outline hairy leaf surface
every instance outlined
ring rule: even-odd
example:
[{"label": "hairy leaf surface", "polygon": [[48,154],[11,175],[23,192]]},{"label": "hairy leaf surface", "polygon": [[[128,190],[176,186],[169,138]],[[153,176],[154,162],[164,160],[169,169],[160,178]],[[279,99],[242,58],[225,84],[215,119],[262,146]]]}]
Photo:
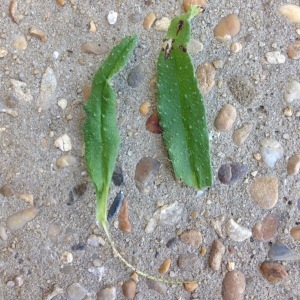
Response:
[{"label": "hairy leaf surface", "polygon": [[190,22],[192,18],[197,12],[197,8],[193,7],[188,13],[174,18],[171,23],[159,57],[157,66],[158,72],[157,84],[158,88],[158,110],[160,118],[160,124],[163,129],[163,137],[175,172],[175,176],[179,178],[189,186],[199,189],[212,185],[212,175],[209,148],[209,141],[206,120],[205,108],[202,96],[199,90],[197,81],[191,59],[187,51],[187,45],[190,39]]},{"label": "hairy leaf surface", "polygon": [[130,37],[125,37],[118,45],[114,47],[106,60],[102,64],[93,78],[91,92],[87,102],[84,106],[87,116],[84,126],[85,158],[88,172],[96,190],[97,205],[96,212],[96,219],[101,222],[103,226],[106,226],[107,201],[108,191],[116,161],[120,142],[116,120],[116,96],[110,84],[110,80],[124,67],[137,42],[137,35]]}]

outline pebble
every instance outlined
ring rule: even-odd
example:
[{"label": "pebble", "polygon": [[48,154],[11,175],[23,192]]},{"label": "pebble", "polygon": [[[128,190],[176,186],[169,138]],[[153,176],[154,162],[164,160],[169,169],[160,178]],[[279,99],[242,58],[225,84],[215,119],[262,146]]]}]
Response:
[{"label": "pebble", "polygon": [[112,10],[111,9],[108,13],[107,18],[108,22],[110,25],[114,25],[117,21],[118,15],[118,13]]},{"label": "pebble", "polygon": [[202,236],[200,232],[196,230],[188,230],[179,235],[181,236],[179,237],[181,241],[182,242],[196,248],[199,248],[202,243]]},{"label": "pebble", "polygon": [[120,186],[124,183],[124,179],[123,172],[121,165],[117,163],[116,165],[112,176],[112,180],[115,186]]},{"label": "pebble", "polygon": [[252,231],[247,228],[242,226],[237,223],[232,219],[229,219],[226,224],[226,232],[228,237],[234,241],[241,242],[251,237],[252,235]]},{"label": "pebble", "polygon": [[86,248],[86,244],[84,242],[81,242],[77,243],[71,246],[71,250],[74,251],[80,251],[85,249]]},{"label": "pebble", "polygon": [[144,29],[148,31],[149,31],[152,26],[154,23],[156,19],[156,14],[153,12],[151,12],[147,14],[144,20],[143,25]]},{"label": "pebble", "polygon": [[267,279],[269,282],[274,283],[280,280],[284,279],[288,277],[288,274],[285,267],[281,264],[273,262],[264,262],[260,264],[260,270],[265,279]]},{"label": "pebble", "polygon": [[265,53],[265,55],[266,61],[270,64],[282,64],[284,63],[286,58],[285,57],[280,51],[272,51]]},{"label": "pebble", "polygon": [[65,110],[67,106],[68,103],[66,99],[64,98],[62,98],[57,101],[57,105],[63,110]]},{"label": "pebble", "polygon": [[287,246],[285,244],[278,242],[276,242],[276,243],[272,245],[268,253],[268,257],[272,260],[279,261],[295,261],[300,260],[300,254],[293,251]]},{"label": "pebble", "polygon": [[238,76],[233,76],[227,83],[229,89],[237,101],[242,105],[247,106],[251,105],[254,100],[257,96],[257,93],[255,89],[251,83],[247,78]]},{"label": "pebble", "polygon": [[300,100],[300,82],[296,81],[297,80],[292,80],[288,85],[286,92],[285,92],[283,97],[284,99],[287,103],[291,103],[295,100]]},{"label": "pebble", "polygon": [[300,41],[298,40],[295,41],[291,44],[288,46],[287,53],[288,57],[295,60],[300,58]]},{"label": "pebble", "polygon": [[167,243],[166,242],[166,247],[169,248],[170,248],[177,244],[178,240],[178,238],[176,237],[172,237],[174,238],[169,239]]},{"label": "pebble", "polygon": [[48,232],[47,235],[50,240],[52,243],[56,243],[57,242],[62,231],[62,230],[61,226],[57,223],[51,223],[48,228]]},{"label": "pebble", "polygon": [[223,280],[222,285],[222,299],[225,300],[241,300],[243,299],[246,285],[246,282],[244,274],[240,271],[236,270],[228,272],[227,272]]},{"label": "pebble", "polygon": [[89,32],[94,33],[95,33],[97,29],[94,21],[90,21],[89,26]]},{"label": "pebble", "polygon": [[242,44],[240,42],[236,42],[232,44],[231,44],[230,48],[231,52],[236,53],[238,53],[242,48]]},{"label": "pebble", "polygon": [[154,23],[154,28],[155,30],[160,31],[166,32],[168,29],[171,23],[171,20],[170,19],[166,17],[162,17],[161,19],[156,20],[155,25]]},{"label": "pebble", "polygon": [[181,254],[179,255],[177,263],[179,268],[184,270],[186,269],[190,269],[196,271],[200,268],[201,264],[201,261],[197,254],[191,253],[184,253],[186,254]]},{"label": "pebble", "polygon": [[71,155],[63,155],[58,158],[57,158],[56,162],[56,166],[59,168],[63,168],[71,166],[76,164],[77,162],[77,161],[76,157],[75,157]]},{"label": "pebble", "polygon": [[221,109],[218,114],[215,120],[214,124],[217,130],[223,132],[230,131],[236,119],[237,115],[236,108],[230,104],[225,104]]},{"label": "pebble", "polygon": [[17,24],[25,17],[18,11],[18,4],[17,0],[12,0],[10,1],[9,10],[9,14],[13,21],[14,22]]},{"label": "pebble", "polygon": [[183,209],[183,204],[179,204],[179,203],[175,201],[175,202],[169,205],[165,205],[160,208],[156,210],[152,217],[149,221],[145,229],[146,234],[147,233],[152,233],[158,225],[173,226],[178,222],[181,220]]},{"label": "pebble", "polygon": [[232,138],[234,143],[238,146],[240,146],[246,141],[250,134],[253,128],[253,125],[251,124],[243,124],[242,126],[233,132]]},{"label": "pebble", "polygon": [[287,167],[287,171],[288,175],[293,176],[297,175],[299,173],[300,165],[300,155],[294,155],[288,159]]},{"label": "pebble", "polygon": [[60,256],[60,259],[63,263],[68,264],[72,263],[73,261],[73,254],[71,252],[67,251],[63,251]]},{"label": "pebble", "polygon": [[146,281],[147,286],[151,289],[162,295],[166,295],[167,291],[167,287],[164,283],[160,282],[147,278]]},{"label": "pebble", "polygon": [[0,58],[1,58],[5,57],[8,53],[7,49],[3,47],[0,47]]},{"label": "pebble", "polygon": [[19,50],[26,50],[27,48],[27,42],[25,37],[23,36],[18,37],[16,40],[13,41],[11,45],[14,49]]},{"label": "pebble", "polygon": [[203,63],[197,68],[196,72],[196,76],[198,80],[200,88],[201,91],[203,95],[207,94],[212,89],[215,84],[215,78],[216,72],[215,68],[212,63]]},{"label": "pebble", "polygon": [[133,23],[136,24],[134,23],[139,23],[141,22],[143,17],[141,13],[135,12],[137,13],[134,13],[129,16],[129,20]]},{"label": "pebble", "polygon": [[171,264],[171,262],[172,262],[170,258],[167,259],[160,265],[159,270],[158,270],[160,274],[164,274],[168,272],[170,268]]},{"label": "pebble", "polygon": [[151,132],[157,134],[161,134],[163,131],[159,123],[159,116],[157,111],[154,111],[149,117],[146,122],[146,129]]},{"label": "pebble", "polygon": [[296,226],[292,228],[291,227],[290,234],[294,240],[295,241],[300,241],[300,225],[298,225]]},{"label": "pebble", "polygon": [[36,28],[30,28],[29,30],[29,34],[32,36],[37,38],[41,40],[39,41],[45,42],[47,39],[47,34],[46,36],[45,32],[40,29]]},{"label": "pebble", "polygon": [[130,280],[125,281],[122,286],[122,291],[125,298],[129,299],[133,299],[135,297],[136,293],[136,282],[130,279]]},{"label": "pebble", "polygon": [[20,276],[18,276],[14,278],[14,280],[15,286],[20,287],[24,284],[24,279]]},{"label": "pebble", "polygon": [[247,165],[240,163],[236,162],[232,162],[234,163],[220,165],[221,166],[218,171],[218,177],[221,183],[225,184],[230,185],[241,180],[246,176],[249,171],[249,169]]},{"label": "pebble", "polygon": [[147,101],[145,102],[144,102],[140,105],[139,110],[140,114],[144,116],[148,115],[149,111],[151,107],[151,103]]},{"label": "pebble", "polygon": [[0,189],[0,194],[5,197],[10,197],[14,195],[14,191],[10,184],[4,184]]},{"label": "pebble", "polygon": [[39,209],[35,207],[30,207],[32,208],[27,208],[14,213],[7,217],[7,228],[10,230],[14,231],[19,229],[26,225],[29,221],[33,220],[38,214],[39,213]]},{"label": "pebble", "polygon": [[52,68],[51,67],[47,67],[42,77],[42,79],[40,89],[40,93],[37,101],[37,105],[42,109],[45,109],[49,108],[52,103],[55,99],[55,95],[57,86],[57,82],[56,77]]},{"label": "pebble", "polygon": [[113,201],[108,211],[107,216],[107,221],[110,222],[114,219],[114,218],[119,212],[124,199],[124,195],[123,192],[118,192]]},{"label": "pebble", "polygon": [[107,52],[107,49],[104,47],[100,47],[100,45],[95,42],[86,42],[81,45],[81,52],[87,54],[99,55],[103,54]]},{"label": "pebble", "polygon": [[217,69],[222,69],[224,65],[224,61],[219,59],[220,60],[215,60],[212,62],[214,67]]},{"label": "pebble", "polygon": [[85,296],[87,294],[87,290],[78,283],[73,283],[67,287],[67,291],[68,299],[71,300],[82,300]]},{"label": "pebble", "polygon": [[160,164],[157,160],[150,157],[145,157],[140,160],[136,166],[135,175],[134,180],[135,178],[135,184],[139,191],[142,192],[149,192],[148,188],[149,184],[153,181],[155,177],[158,173],[159,172]]},{"label": "pebble", "polygon": [[184,288],[187,292],[192,293],[198,288],[199,284],[196,282],[185,282],[184,284]]},{"label": "pebble", "polygon": [[65,4],[65,0],[56,0],[57,4],[61,6],[64,6]]},{"label": "pebble", "polygon": [[284,150],[281,144],[277,141],[273,139],[265,138],[260,142],[261,148],[261,153],[262,159],[267,166],[271,168],[273,168],[274,167],[276,162],[283,157],[284,151]]},{"label": "pebble", "polygon": [[120,230],[127,233],[131,233],[132,229],[132,228],[131,224],[129,220],[128,203],[127,199],[124,199],[118,215],[119,227]]},{"label": "pebble", "polygon": [[204,8],[206,5],[206,0],[183,0],[183,5],[185,12],[188,12],[190,8],[190,6],[197,6],[201,8]]},{"label": "pebble", "polygon": [[33,100],[33,96],[31,94],[30,89],[28,89],[26,83],[14,79],[10,79],[11,82],[13,90],[13,95],[18,101],[22,102],[22,101],[26,102],[30,102]]},{"label": "pebble", "polygon": [[57,295],[65,293],[64,292],[64,290],[57,285],[55,283],[53,289],[46,297],[46,298],[43,299],[47,300],[51,300],[57,296]]},{"label": "pebble", "polygon": [[93,234],[89,236],[87,240],[87,244],[93,247],[97,247],[106,245],[105,244],[105,240],[102,237],[98,235]]},{"label": "pebble", "polygon": [[261,177],[256,179],[255,179],[251,185],[249,191],[251,199],[259,206],[264,209],[269,209],[273,208],[276,204],[278,200],[278,184],[279,186],[278,179],[275,177]]},{"label": "pebble", "polygon": [[279,220],[277,216],[271,213],[269,213],[260,221],[255,224],[252,229],[252,233],[254,238],[260,241],[267,242],[274,238],[277,234],[278,229],[279,225]]},{"label": "pebble", "polygon": [[6,229],[2,226],[0,226],[0,238],[4,241],[6,241],[8,237],[7,232],[6,234]]},{"label": "pebble", "polygon": [[289,21],[293,23],[300,23],[300,6],[299,6],[292,4],[287,4],[280,6],[278,10],[279,14],[287,18],[288,20]]},{"label": "pebble", "polygon": [[18,194],[18,199],[25,201],[31,205],[32,206],[34,206],[34,199],[32,194],[28,193],[22,193]]},{"label": "pebble", "polygon": [[240,21],[237,15],[235,14],[231,14],[221,19],[214,29],[214,36],[218,42],[226,42],[237,35],[239,33],[240,29]]},{"label": "pebble", "polygon": [[202,51],[204,46],[203,45],[200,41],[193,39],[191,39],[187,47],[188,54],[189,53],[193,55],[197,54]]},{"label": "pebble", "polygon": [[56,147],[60,149],[61,151],[66,152],[71,150],[72,149],[72,145],[70,137],[66,134],[63,134],[55,140],[54,145]]},{"label": "pebble", "polygon": [[116,300],[117,298],[117,296],[116,287],[112,286],[101,289],[97,293],[97,300]]},{"label": "pebble", "polygon": [[132,69],[128,75],[127,80],[128,85],[133,88],[135,88],[139,86],[143,81],[145,76],[143,70],[143,69],[139,64]]},{"label": "pebble", "polygon": [[224,236],[222,232],[222,225],[224,222],[226,218],[225,215],[221,215],[215,218],[213,218],[210,220],[210,224],[215,231],[218,235],[219,237],[224,238]]},{"label": "pebble", "polygon": [[225,247],[221,241],[219,240],[214,240],[212,244],[209,260],[209,264],[210,268],[216,271],[220,269],[222,258],[225,252]]},{"label": "pebble", "polygon": [[18,112],[6,106],[2,103],[0,101],[0,112],[5,113],[6,113],[11,116],[13,117],[17,117],[18,116]]}]

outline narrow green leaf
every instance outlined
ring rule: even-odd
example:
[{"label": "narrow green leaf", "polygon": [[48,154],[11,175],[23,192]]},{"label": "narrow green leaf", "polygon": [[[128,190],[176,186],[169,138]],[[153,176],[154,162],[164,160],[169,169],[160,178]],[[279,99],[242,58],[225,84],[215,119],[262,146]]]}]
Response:
[{"label": "narrow green leaf", "polygon": [[93,78],[91,92],[87,102],[84,106],[87,116],[84,126],[85,157],[88,172],[96,190],[97,205],[96,212],[96,220],[100,222],[106,229],[107,219],[107,198],[110,184],[119,149],[120,139],[116,122],[116,96],[110,84],[110,80],[124,67],[137,42],[137,35],[130,37],[125,37],[118,45],[114,47],[106,60],[102,64]]},{"label": "narrow green leaf", "polygon": [[187,51],[187,46],[190,39],[190,22],[193,16],[197,14],[197,9],[193,6],[188,13],[174,18],[171,23],[159,57],[157,66],[158,72],[157,84],[158,88],[158,110],[160,118],[160,124],[163,129],[163,137],[175,172],[175,176],[181,179],[189,186],[199,189],[212,185],[212,174],[209,149],[209,140],[206,122],[205,108],[202,96],[199,90],[197,81],[191,59]]}]

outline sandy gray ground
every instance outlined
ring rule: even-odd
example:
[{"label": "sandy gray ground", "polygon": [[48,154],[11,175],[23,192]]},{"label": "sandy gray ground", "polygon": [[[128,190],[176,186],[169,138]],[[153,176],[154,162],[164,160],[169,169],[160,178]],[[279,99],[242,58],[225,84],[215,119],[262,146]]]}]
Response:
[{"label": "sandy gray ground", "polygon": [[[106,55],[81,54],[81,44],[93,40],[105,49],[110,49],[126,35],[137,33],[140,40],[127,66],[113,83],[118,96],[118,122],[122,141],[118,159],[124,171],[125,186],[118,188],[111,185],[110,202],[121,188],[129,202],[133,233],[125,234],[111,226],[112,235],[127,259],[143,270],[156,274],[160,263],[169,256],[173,259],[172,269],[178,276],[182,276],[175,262],[179,254],[187,252],[199,253],[197,249],[192,249],[181,243],[170,249],[165,247],[166,241],[175,236],[178,229],[199,229],[203,236],[203,243],[208,249],[217,235],[209,224],[210,219],[222,214],[239,221],[244,226],[250,228],[266,213],[250,200],[247,190],[253,177],[229,187],[221,184],[215,176],[221,164],[233,161],[243,162],[260,175],[278,176],[280,182],[279,201],[273,210],[281,220],[278,238],[286,242],[295,250],[300,250],[300,245],[292,242],[286,230],[292,227],[299,218],[297,203],[299,195],[299,177],[286,177],[286,159],[299,151],[299,117],[285,118],[281,112],[285,107],[281,96],[288,80],[300,78],[299,62],[287,59],[283,65],[266,65],[263,53],[273,50],[272,45],[284,53],[289,43],[296,38],[295,25],[287,22],[275,12],[282,1],[208,1],[207,11],[193,21],[192,36],[204,44],[203,51],[192,58],[196,67],[201,63],[221,59],[225,62],[224,67],[217,71],[216,80],[225,83],[220,87],[215,86],[205,98],[209,130],[211,134],[211,152],[215,179],[213,188],[202,197],[197,198],[195,190],[176,182],[160,135],[155,135],[145,130],[145,118],[139,114],[139,105],[146,100],[156,105],[156,91],[149,81],[156,73],[156,61],[164,34],[156,30],[144,31],[142,22],[147,13],[153,11],[160,17],[170,17],[182,13],[181,1],[154,1],[149,6],[143,1],[93,1],[75,1],[76,9],[68,0],[63,8],[54,1],[19,1],[19,11],[26,16],[19,24],[13,23],[8,13],[9,0],[2,0],[0,6],[0,45],[9,51],[0,61],[1,102],[12,96],[10,78],[25,82],[33,97],[32,102],[19,101],[15,109],[19,115],[14,118],[4,113],[0,114],[1,177],[0,185],[10,184],[15,193],[10,197],[0,196],[0,225],[5,227],[8,215],[31,205],[17,198],[20,193],[32,193],[36,206],[42,207],[39,215],[21,229],[13,232],[7,230],[8,239],[0,242],[0,299],[45,299],[55,283],[65,290],[72,282],[78,282],[89,291],[90,299],[95,299],[96,291],[110,284],[117,287],[118,299],[123,299],[119,282],[129,278],[131,271],[112,255],[109,244],[97,249],[86,244],[84,250],[71,250],[72,246],[81,242],[85,243],[95,229],[104,239],[104,233],[95,226],[94,189],[85,173],[82,127],[84,120],[82,89],[88,83]],[[266,259],[270,244],[247,240],[240,243],[224,239],[225,247],[232,246],[236,249],[234,256],[226,254],[220,270],[215,272],[207,268],[208,255],[203,257],[201,271],[189,275],[199,279],[200,284],[193,298],[213,300],[221,298],[221,285],[226,269],[225,262],[234,261],[236,269],[243,271],[246,277],[245,299],[300,299],[299,276],[299,262],[286,262],[289,275],[287,279],[277,284],[271,284],[264,280],[258,270],[258,264]],[[246,122],[252,123],[254,128],[247,142],[241,147],[234,145],[231,138],[232,132],[220,134],[213,129],[213,120],[224,103],[231,103],[237,108],[238,116],[234,129]],[[184,203],[184,212],[176,228],[160,227],[151,235],[144,232],[147,220],[156,210],[158,199],[166,204],[176,201]],[[241,41],[243,48],[238,54],[230,53],[229,44],[220,44],[213,38],[213,29],[221,17],[233,12],[238,13],[241,21],[241,31],[234,41]],[[137,163],[143,156],[153,156],[161,162],[160,172],[148,195],[140,194],[134,185],[134,171]],[[267,135],[276,139],[285,147],[284,156],[272,170],[253,160],[253,153],[259,152],[259,141]],[[237,102],[228,89],[226,82],[236,74],[244,76],[254,85],[257,95],[251,104],[246,107]],[[58,85],[49,109],[39,112],[36,102],[39,95],[42,75],[49,65],[54,71]],[[71,154],[77,158],[77,165],[62,169],[56,168],[56,159],[63,154],[53,145],[56,138],[65,133],[69,134],[72,142]],[[162,296],[148,289],[142,277],[137,288],[140,299],[193,299],[182,287],[170,287],[166,296]],[[125,78],[135,65],[142,65],[146,76],[143,82],[136,90],[129,87]],[[88,191],[71,205],[67,205],[70,192],[76,185],[88,181]],[[101,281],[88,271],[94,258],[99,258],[106,269]],[[30,27],[41,28],[49,37],[44,43],[27,34]],[[11,47],[12,41],[22,35],[26,37],[28,44],[26,51],[19,51]],[[51,223],[57,223],[61,229],[57,243],[49,241],[48,230]],[[73,263],[64,268],[60,256],[65,249],[74,255]],[[108,25],[106,18],[109,9],[120,13],[116,25]],[[20,287],[11,287],[6,283],[20,275],[25,283]],[[66,98],[69,104],[64,112],[57,105],[57,99]],[[134,13],[141,13],[142,21],[133,24],[128,17]],[[96,33],[88,33],[88,23],[93,20],[97,27]],[[196,220],[190,219],[193,210],[200,212]],[[65,292],[54,299],[67,299]],[[299,109],[299,103],[293,103],[293,111]],[[58,59],[52,58],[55,51],[59,53]],[[282,139],[285,133],[289,133],[289,139]]]}]

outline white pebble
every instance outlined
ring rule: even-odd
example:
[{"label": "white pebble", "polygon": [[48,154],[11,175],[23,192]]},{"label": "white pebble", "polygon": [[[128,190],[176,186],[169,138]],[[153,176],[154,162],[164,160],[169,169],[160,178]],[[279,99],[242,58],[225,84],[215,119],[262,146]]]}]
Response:
[{"label": "white pebble", "polygon": [[55,60],[59,57],[60,53],[58,51],[54,51],[52,55],[54,60]]},{"label": "white pebble", "polygon": [[67,103],[68,104],[66,99],[62,98],[59,100],[58,99],[57,105],[63,110],[67,107]]},{"label": "white pebble", "polygon": [[76,157],[69,155],[64,155],[60,156],[56,161],[56,164],[58,168],[62,168],[70,166],[75,165],[77,161],[76,158]]},{"label": "white pebble", "polygon": [[105,240],[101,237],[97,235],[90,235],[87,241],[88,244],[94,247],[97,247],[105,245]]},{"label": "white pebble", "polygon": [[286,58],[285,57],[285,56],[278,51],[273,51],[265,53],[265,56],[268,63],[273,64],[280,64],[284,63]]},{"label": "white pebble", "polygon": [[265,138],[267,139],[264,139],[260,142],[261,146],[261,155],[263,160],[268,167],[273,168],[276,162],[283,157],[284,151],[283,147],[281,145],[278,141],[271,139]]},{"label": "white pebble", "polygon": [[73,261],[73,255],[72,253],[67,251],[63,251],[60,256],[60,259],[63,263],[68,264],[72,263]]},{"label": "white pebble", "polygon": [[54,145],[54,146],[58,148],[62,151],[64,152],[69,151],[72,149],[71,139],[70,138],[67,134],[64,134],[60,136],[60,137],[55,140]]},{"label": "white pebble", "polygon": [[19,287],[23,285],[24,281],[22,277],[21,276],[17,276],[14,280],[16,286]]},{"label": "white pebble", "polygon": [[78,283],[74,283],[69,286],[68,286],[67,290],[68,298],[70,300],[82,300],[85,296],[87,294],[87,290]]},{"label": "white pebble", "polygon": [[229,238],[235,241],[240,242],[241,242],[252,236],[252,231],[242,226],[237,223],[232,219],[229,219],[226,224],[226,232]]},{"label": "white pebble", "polygon": [[0,226],[0,237],[3,241],[7,240],[8,236],[7,237],[6,229],[4,227]]},{"label": "white pebble", "polygon": [[288,84],[287,91],[285,93],[283,97],[284,99],[287,103],[291,103],[295,100],[299,100],[300,98],[300,83],[295,80],[293,80]]},{"label": "white pebble", "polygon": [[107,18],[109,24],[112,25],[116,23],[117,22],[118,14],[118,13],[112,10],[111,9],[108,13]]},{"label": "white pebble", "polygon": [[168,29],[171,23],[171,20],[170,19],[166,17],[162,17],[162,18],[156,21],[154,25],[154,29],[160,31],[164,31],[165,33]]}]

